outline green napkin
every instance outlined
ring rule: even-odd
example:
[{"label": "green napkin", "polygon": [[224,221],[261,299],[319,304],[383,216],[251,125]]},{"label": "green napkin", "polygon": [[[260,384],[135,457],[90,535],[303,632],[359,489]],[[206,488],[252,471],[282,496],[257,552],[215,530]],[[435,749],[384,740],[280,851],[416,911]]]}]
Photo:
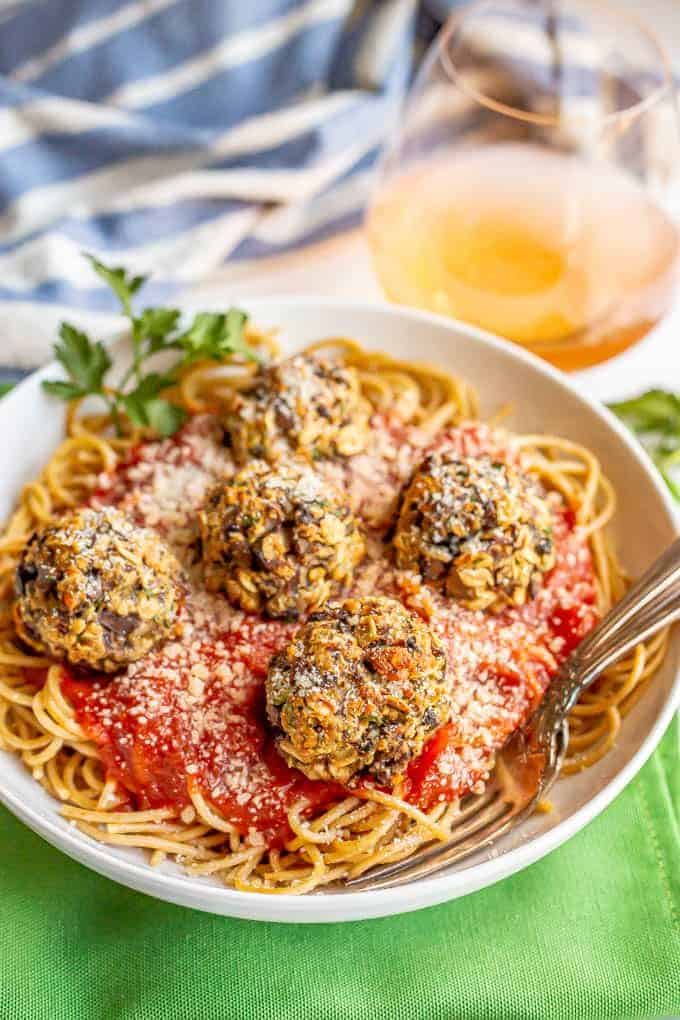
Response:
[{"label": "green napkin", "polygon": [[465,899],[399,917],[359,923],[316,926],[274,925],[220,918],[161,903],[113,884],[61,855],[3,811],[0,820],[0,1020],[298,1020],[494,1020],[662,1017],[680,1014],[680,726],[676,718],[654,758],[609,809],[569,843],[520,874]]}]

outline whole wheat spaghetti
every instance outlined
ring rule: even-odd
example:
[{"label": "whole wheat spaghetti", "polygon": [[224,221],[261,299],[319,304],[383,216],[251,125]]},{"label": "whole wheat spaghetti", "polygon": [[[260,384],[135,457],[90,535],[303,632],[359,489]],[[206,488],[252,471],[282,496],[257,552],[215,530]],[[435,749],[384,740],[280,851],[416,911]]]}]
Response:
[{"label": "whole wheat spaghetti", "polygon": [[[247,384],[255,368],[237,357],[222,367],[200,363],[183,376],[174,397],[191,415],[178,439],[158,441],[127,426],[123,435],[114,435],[109,417],[84,414],[75,403],[67,415],[67,435],[39,478],[27,485],[0,541],[0,746],[19,755],[37,780],[62,804],[62,810],[87,836],[109,844],[147,849],[152,865],[172,857],[193,874],[213,876],[241,890],[273,893],[304,893],[412,854],[424,842],[446,838],[465,792],[482,790],[497,750],[528,714],[573,643],[622,595],[627,582],[605,533],[617,500],[594,455],[584,447],[548,434],[513,436],[477,423],[477,398],[471,386],[440,369],[366,350],[350,339],[334,338],[308,347],[307,353],[323,350],[355,368],[372,411],[372,449],[344,462],[319,465],[348,495],[371,536],[370,554],[354,582],[358,595],[381,591],[397,597],[432,621],[446,644],[458,696],[452,721],[432,738],[421,758],[388,791],[365,782],[344,790],[277,778],[276,797],[258,787],[238,789],[228,761],[266,753],[236,744],[224,721],[233,703],[221,701],[211,712],[210,692],[220,669],[250,697],[261,685],[266,658],[290,633],[290,625],[250,621],[203,590],[193,554],[195,513],[207,483],[231,467],[215,423],[228,391]],[[84,679],[24,646],[15,634],[10,608],[16,563],[30,535],[60,510],[89,502],[115,503],[164,535],[188,566],[191,582],[189,633],[208,637],[170,649],[112,681]],[[427,449],[446,439],[466,449],[514,457],[551,495],[558,537],[558,564],[534,606],[493,616],[453,608],[415,577],[395,569],[389,549],[389,535],[403,487]],[[624,718],[663,659],[667,638],[663,632],[610,670],[584,694],[570,716],[571,739],[564,773],[576,772],[598,761],[614,744]],[[147,722],[144,739],[138,721],[131,730],[149,773],[154,769],[152,737],[175,732],[160,717],[169,705],[196,746],[170,748],[182,791],[154,799],[150,786],[133,782],[104,718],[126,719],[131,704]],[[219,749],[226,740],[232,757],[203,762],[207,747]],[[274,338],[250,332],[249,340],[276,355]],[[186,682],[167,677],[174,661]],[[278,775],[276,764],[266,759],[268,775]]]}]

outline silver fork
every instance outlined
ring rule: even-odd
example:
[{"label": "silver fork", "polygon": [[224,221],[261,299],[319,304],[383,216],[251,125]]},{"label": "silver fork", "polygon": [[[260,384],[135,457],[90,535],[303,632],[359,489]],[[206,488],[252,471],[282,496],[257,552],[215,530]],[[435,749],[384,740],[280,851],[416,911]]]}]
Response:
[{"label": "silver fork", "polygon": [[602,672],[660,629],[680,618],[680,537],[665,551],[572,653],[558,671],[539,706],[526,725],[511,738],[497,758],[493,776],[483,794],[466,797],[449,841],[429,844],[407,859],[378,866],[344,884],[355,890],[371,890],[396,886],[436,873],[489,845],[527,818],[546,794],[559,774],[568,743],[568,715],[580,696]]}]

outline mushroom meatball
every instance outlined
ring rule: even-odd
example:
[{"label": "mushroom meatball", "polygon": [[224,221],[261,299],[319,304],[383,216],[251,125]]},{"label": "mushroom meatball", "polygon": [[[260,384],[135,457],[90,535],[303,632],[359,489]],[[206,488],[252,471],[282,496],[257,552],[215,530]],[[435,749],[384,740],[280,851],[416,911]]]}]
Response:
[{"label": "mushroom meatball", "polygon": [[346,783],[364,773],[382,783],[390,783],[422,749],[429,736],[450,717],[450,703],[446,659],[441,642],[423,621],[397,601],[386,597],[350,598],[315,615],[294,636],[285,650],[271,660],[266,685],[268,717],[274,729],[278,749],[287,762],[311,778]]},{"label": "mushroom meatball", "polygon": [[461,457],[455,450],[447,449],[429,455],[414,476],[404,495],[394,539],[397,566],[418,571],[425,580],[441,584],[445,592],[469,608],[499,610],[509,604],[522,605],[538,591],[544,573],[551,569],[555,562],[550,509],[537,482],[519,469],[484,456],[476,458]]},{"label": "mushroom meatball", "polygon": [[118,510],[81,508],[67,511],[33,536],[26,545],[16,571],[15,625],[21,638],[38,651],[98,671],[113,672],[145,655],[161,642],[177,634],[182,575],[178,562],[154,532],[136,526]]},{"label": "mushroom meatball", "polygon": [[298,355],[261,368],[248,389],[232,392],[223,419],[225,439],[231,447],[237,463],[243,465],[254,457],[274,461],[293,452],[302,453],[314,459],[353,455],[363,450],[367,440],[368,404],[362,396],[356,371],[328,358],[306,355]]},{"label": "mushroom meatball", "polygon": [[305,464],[290,463],[274,468],[261,461],[244,469],[231,479],[219,481],[208,493],[206,504],[199,515],[205,583],[210,591],[223,591],[232,603],[247,611],[292,619],[309,610],[320,608],[329,597],[351,581],[355,567],[365,554],[365,544],[355,516],[334,489]]}]

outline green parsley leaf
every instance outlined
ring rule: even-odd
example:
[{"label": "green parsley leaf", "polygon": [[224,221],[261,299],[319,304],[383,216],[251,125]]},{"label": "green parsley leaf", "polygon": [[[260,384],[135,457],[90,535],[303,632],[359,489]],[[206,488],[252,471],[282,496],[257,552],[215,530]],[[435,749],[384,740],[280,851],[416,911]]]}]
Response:
[{"label": "green parsley leaf", "polygon": [[5,383],[0,383],[0,397],[6,395],[9,391],[13,389],[14,385],[15,384],[7,382]]},{"label": "green parsley leaf", "polygon": [[204,359],[221,360],[231,353],[241,353],[250,360],[261,361],[261,356],[246,343],[243,334],[247,317],[243,311],[234,308],[225,313],[202,312],[196,314],[188,330],[178,338],[178,344],[185,352],[185,362]]},{"label": "green parsley leaf", "polygon": [[184,409],[163,399],[154,399],[146,403],[145,408],[148,420],[148,425],[162,436],[167,437],[172,435],[179,429],[186,419],[187,414]]},{"label": "green parsley leaf", "polygon": [[133,424],[139,427],[147,427],[149,424],[145,401],[141,399],[134,393],[120,395],[119,401],[123,406],[128,417]]},{"label": "green parsley leaf", "polygon": [[[85,333],[64,322],[59,329],[60,342],[56,343],[54,349],[56,358],[63,366],[69,378],[73,391],[72,396],[83,396],[89,393],[99,393],[102,389],[104,376],[111,366],[111,358],[101,342],[93,343]],[[44,388],[49,389],[49,384],[43,383]],[[55,392],[53,387],[51,392]]]},{"label": "green parsley leaf", "polygon": [[230,352],[243,354],[248,359],[262,364],[263,359],[262,355],[247,344],[244,337],[244,332],[248,316],[241,310],[237,308],[232,308],[226,313],[225,328],[225,342],[228,346]]},{"label": "green parsley leaf", "polygon": [[169,375],[152,372],[143,376],[137,387],[133,390],[133,394],[138,400],[145,401],[157,397],[159,393],[171,386],[175,384],[175,379]]},{"label": "green parsley leaf", "polygon": [[660,472],[674,498],[680,502],[680,477],[677,473],[677,469],[680,464],[680,396],[672,392],[659,389],[652,389],[635,398],[609,404],[610,408],[636,436]]},{"label": "green parsley leaf", "polygon": [[[153,342],[149,348],[153,351],[163,348],[168,337],[176,328],[181,314],[179,310],[173,308],[151,307],[144,310],[136,320],[139,338],[147,338]],[[160,341],[160,346],[153,346]]]},{"label": "green parsley leaf", "polygon": [[225,316],[221,313],[203,312],[196,314],[189,328],[178,340],[179,344],[185,351],[188,357],[195,359],[206,357],[210,357],[218,351],[225,325]]},{"label": "green parsley leaf", "polygon": [[117,296],[126,315],[131,316],[131,299],[144,284],[149,277],[141,275],[136,276],[128,273],[124,267],[108,267],[91,255],[83,253],[88,259],[99,276],[107,283]]},{"label": "green parsley leaf", "polygon": [[680,432],[680,397],[674,393],[658,389],[652,389],[636,398],[609,404],[610,409],[626,423],[633,431],[659,431],[663,433],[671,433]]},{"label": "green parsley leaf", "polygon": [[[235,352],[258,362],[260,355],[248,346],[243,335],[247,316],[236,308],[224,313],[197,313],[187,331],[180,332],[180,311],[174,308],[150,307],[135,315],[132,309],[132,299],[146,281],[146,276],[129,274],[123,267],[108,267],[91,255],[86,255],[96,272],[114,290],[131,325],[132,356],[130,365],[116,384],[104,379],[112,364],[110,356],[101,342],[93,342],[87,334],[66,323],[61,325],[54,353],[66,372],[66,379],[45,381],[42,385],[46,391],[66,401],[95,394],[106,402],[116,428],[120,430],[120,415],[123,410],[134,425],[153,430],[163,437],[173,434],[184,422],[187,414],[182,408],[161,397],[162,392],[175,385],[183,368],[195,361],[205,359],[219,362]],[[149,359],[158,352],[177,351],[176,361],[163,371],[145,371]]]},{"label": "green parsley leaf", "polygon": [[76,399],[84,395],[82,388],[71,383],[58,380],[47,380],[42,382],[42,388],[49,394],[64,400],[69,400]]},{"label": "green parsley leaf", "polygon": [[[131,421],[141,427],[150,427],[164,436],[172,434],[183,421],[185,416],[183,411],[181,419],[176,415],[181,409],[157,397],[161,392],[174,384],[174,378],[156,373],[148,373],[130,393],[119,395],[119,399]],[[166,431],[174,424],[172,431]]]}]

